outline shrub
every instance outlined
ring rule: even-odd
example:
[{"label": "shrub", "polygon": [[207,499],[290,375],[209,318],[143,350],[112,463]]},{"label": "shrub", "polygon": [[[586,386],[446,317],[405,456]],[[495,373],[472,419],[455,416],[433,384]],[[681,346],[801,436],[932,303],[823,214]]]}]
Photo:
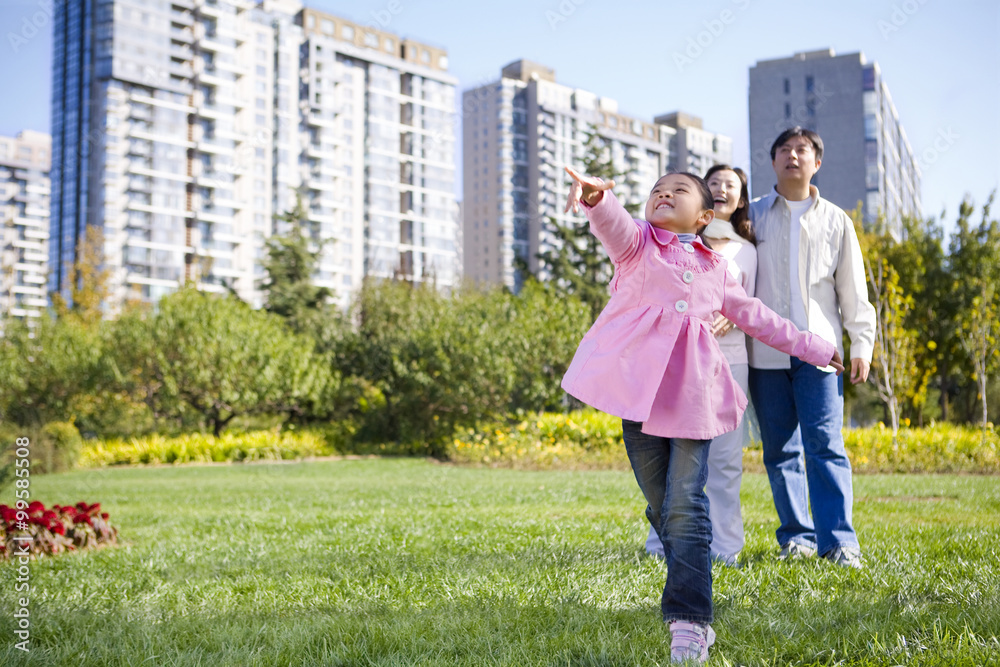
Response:
[{"label": "shrub", "polygon": [[449,447],[450,457],[454,462],[509,467],[550,468],[560,467],[583,468],[628,468],[628,463],[621,437],[621,419],[590,409],[585,409],[565,414],[545,413],[509,424],[495,423],[459,431]]},{"label": "shrub", "polygon": [[[620,419],[589,409],[566,414],[542,414],[535,418],[507,423],[496,422],[458,431],[449,448],[450,459],[459,463],[512,467],[548,468],[557,467],[596,467],[629,468],[623,444],[621,444]],[[856,473],[949,473],[960,472],[994,474],[1000,472],[1000,433],[992,427],[986,430],[940,423],[919,429],[901,428],[897,444],[893,446],[891,430],[881,425],[872,428],[844,430],[845,445]],[[744,469],[750,472],[763,472],[762,453],[759,442],[748,445],[744,452]]]},{"label": "shrub", "polygon": [[898,433],[897,444],[892,444],[892,431],[881,423],[872,428],[844,430],[845,444],[855,470],[867,473],[882,473],[899,472],[906,473],[923,472],[951,473],[959,472],[987,473],[991,474],[1000,472],[1000,435],[992,426],[986,429],[957,426],[949,423],[937,423],[925,428],[901,428]]},{"label": "shrub", "polygon": [[32,451],[36,471],[46,473],[58,472],[71,469],[76,466],[83,446],[83,440],[73,421],[63,422],[52,422],[43,426],[37,439],[33,444]]},{"label": "shrub", "polygon": [[96,467],[121,464],[159,464],[199,462],[225,462],[292,459],[328,454],[329,450],[321,436],[314,433],[289,431],[282,433],[275,431],[257,431],[243,434],[226,433],[218,437],[206,434],[188,434],[175,437],[167,437],[157,434],[147,436],[89,442],[85,445],[79,464],[84,467]]}]

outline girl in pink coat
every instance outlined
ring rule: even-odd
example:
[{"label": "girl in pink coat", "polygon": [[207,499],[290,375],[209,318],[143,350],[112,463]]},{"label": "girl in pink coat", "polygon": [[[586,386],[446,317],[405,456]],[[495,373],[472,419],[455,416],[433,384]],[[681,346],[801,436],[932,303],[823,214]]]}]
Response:
[{"label": "girl in pink coat", "polygon": [[565,169],[574,181],[566,208],[577,210],[581,200],[592,229],[615,264],[610,301],[583,339],[561,384],[568,393],[596,408],[622,418],[624,442],[635,476],[648,504],[646,514],[665,547],[668,571],[661,604],[664,621],[671,627],[671,660],[706,660],[712,641],[712,587],[709,545],[712,537],[706,497],[707,457],[712,438],[737,428],[748,400],[733,378],[712,329],[717,311],[745,332],[776,348],[818,366],[833,366],[839,374],[844,368],[833,344],[797,328],[748,295],[728,271],[725,260],[702,243],[696,233],[714,218],[713,197],[704,180],[690,173],[671,173],[658,179],[645,206],[645,220],[633,220],[610,190],[615,184]]}]

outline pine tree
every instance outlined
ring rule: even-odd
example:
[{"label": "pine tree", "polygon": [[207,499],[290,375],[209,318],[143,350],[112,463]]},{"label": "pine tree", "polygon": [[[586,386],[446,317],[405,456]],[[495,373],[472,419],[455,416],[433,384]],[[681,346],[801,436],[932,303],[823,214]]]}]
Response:
[{"label": "pine tree", "polygon": [[297,195],[294,209],[280,216],[281,220],[290,223],[291,227],[287,234],[273,236],[266,242],[267,258],[264,264],[268,277],[264,287],[266,294],[265,310],[284,317],[292,330],[301,333],[317,334],[329,296],[333,294],[329,288],[315,285],[314,274],[323,249],[324,242],[316,243],[305,233],[308,229],[307,211],[301,197]]},{"label": "pine tree", "polygon": [[[553,283],[559,292],[575,295],[589,307],[594,320],[609,300],[608,285],[613,275],[613,265],[599,241],[590,231],[587,221],[583,219],[577,224],[562,225],[554,218],[548,218],[556,241],[551,248],[538,254],[540,273]],[[616,169],[606,142],[592,126],[587,133],[583,148],[582,164],[584,173],[607,180],[616,180],[625,175]],[[631,215],[636,215],[641,204],[636,203],[624,205]],[[526,263],[522,262],[518,268],[523,271]]]}]

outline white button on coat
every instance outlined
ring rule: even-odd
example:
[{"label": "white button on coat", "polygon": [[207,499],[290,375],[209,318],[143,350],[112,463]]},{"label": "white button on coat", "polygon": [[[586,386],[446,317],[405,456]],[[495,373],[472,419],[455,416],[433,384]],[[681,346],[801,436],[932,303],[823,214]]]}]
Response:
[{"label": "white button on coat", "polygon": [[693,245],[686,243],[682,244],[682,245],[685,251],[689,253],[693,253],[694,249]]},{"label": "white button on coat", "polygon": [[692,271],[688,270],[682,274],[682,278],[683,282],[689,284],[693,282],[694,276]]},{"label": "white button on coat", "polygon": [[685,312],[688,308],[688,303],[684,300],[680,300],[676,302],[675,307],[676,311],[681,313]]}]

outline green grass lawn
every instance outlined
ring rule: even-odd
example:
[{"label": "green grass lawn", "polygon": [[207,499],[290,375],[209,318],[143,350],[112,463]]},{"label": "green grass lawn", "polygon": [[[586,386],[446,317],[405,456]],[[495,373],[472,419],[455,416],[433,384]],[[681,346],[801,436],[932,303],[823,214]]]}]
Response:
[{"label": "green grass lawn", "polygon": [[[369,459],[282,464],[95,470],[31,478],[33,498],[49,503],[100,502],[121,531],[122,547],[45,559],[31,565],[31,652],[14,649],[14,564],[0,564],[0,664],[5,665],[553,665],[662,665],[669,661],[669,636],[658,615],[665,570],[661,562],[644,556],[643,502],[629,472],[532,472],[444,466],[420,460]],[[973,666],[1000,665],[1000,478],[976,476],[856,476],[855,522],[866,551],[867,570],[845,570],[820,560],[779,564],[773,533],[776,523],[765,476],[747,475],[743,497],[748,539],[744,570],[715,569],[716,642],[709,665],[914,665]]]}]

